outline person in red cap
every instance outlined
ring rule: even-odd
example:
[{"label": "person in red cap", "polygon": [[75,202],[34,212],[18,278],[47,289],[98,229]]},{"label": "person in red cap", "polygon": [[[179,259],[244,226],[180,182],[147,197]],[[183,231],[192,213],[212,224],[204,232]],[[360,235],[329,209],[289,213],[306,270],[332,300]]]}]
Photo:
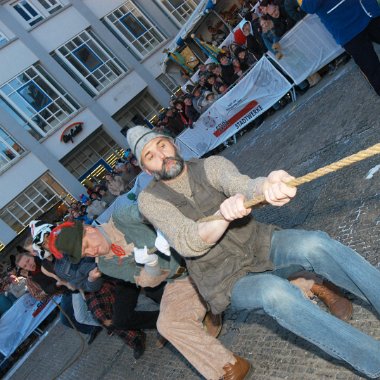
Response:
[{"label": "person in red cap", "polygon": [[[110,316],[110,309],[106,313],[110,318],[105,327],[136,329],[145,328],[155,328],[158,315],[158,311],[135,311],[138,296],[140,289],[136,287],[151,288],[159,287],[164,281],[169,282],[188,277],[181,258],[176,252],[171,252],[163,237],[156,233],[148,224],[144,223],[136,205],[130,205],[115,209],[109,222],[96,226],[83,225],[78,222],[65,223],[52,230],[49,239],[49,250],[56,258],[61,259],[66,255],[74,265],[86,259],[96,257],[99,275],[103,273],[115,279],[123,280],[124,284],[118,286],[118,290],[124,297],[113,298],[114,314]],[[220,318],[208,315],[204,322],[207,329],[216,335],[221,331]],[[157,301],[155,290],[145,289],[145,293]],[[198,294],[193,301],[200,303],[202,302]],[[148,252],[156,247],[159,251],[153,253]],[[93,301],[89,299],[89,307]]]},{"label": "person in red cap", "polygon": [[252,53],[253,53],[256,59],[260,59],[263,55],[264,51],[261,40],[261,38],[256,32],[255,34],[250,21],[243,19],[238,25],[235,29],[234,34],[234,41],[239,45],[248,49]]}]

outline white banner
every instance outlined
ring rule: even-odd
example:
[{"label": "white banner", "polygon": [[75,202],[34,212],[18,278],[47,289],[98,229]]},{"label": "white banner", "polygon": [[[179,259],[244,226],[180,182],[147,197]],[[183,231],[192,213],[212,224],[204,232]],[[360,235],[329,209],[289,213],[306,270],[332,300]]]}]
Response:
[{"label": "white banner", "polygon": [[180,146],[185,145],[188,151],[193,151],[195,156],[201,156],[207,152],[217,147],[268,109],[286,94],[292,87],[282,74],[269,62],[267,58],[263,57],[238,84],[234,87],[221,98],[216,101],[209,109],[205,111],[194,125],[194,129],[187,129],[177,137],[176,141]]},{"label": "white banner", "polygon": [[[38,301],[28,293],[18,299],[7,312],[3,314],[0,320],[0,352],[6,357],[10,356],[17,348],[40,324],[52,311],[56,305],[51,301],[46,302]],[[56,302],[60,303],[60,296],[54,298]]]},{"label": "white banner", "polygon": [[[297,84],[298,84],[330,62],[338,56],[344,51],[342,47],[337,44],[331,35],[323,25],[317,15],[307,15],[303,20],[298,23],[288,32],[283,36],[279,42],[282,48],[283,58],[276,60],[278,64],[293,80]],[[275,60],[274,54],[268,52],[267,54]]]},{"label": "white banner", "polygon": [[179,148],[179,152],[182,158],[186,160],[196,157],[200,156],[182,141],[178,138],[181,136],[177,136],[176,140],[175,138],[175,143],[178,148]]}]

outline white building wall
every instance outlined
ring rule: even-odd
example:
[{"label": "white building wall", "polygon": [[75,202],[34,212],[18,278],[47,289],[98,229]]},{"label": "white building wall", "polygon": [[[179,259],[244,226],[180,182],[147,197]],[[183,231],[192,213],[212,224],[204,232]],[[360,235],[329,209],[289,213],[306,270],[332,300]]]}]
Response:
[{"label": "white building wall", "polygon": [[125,2],[125,0],[106,0],[108,1],[100,0],[82,0],[94,13],[99,19],[103,18],[104,16],[112,11],[117,8]]},{"label": "white building wall", "polygon": [[1,187],[0,208],[2,208],[19,194],[23,192],[25,188],[26,188],[43,174],[47,171],[47,167],[32,153],[28,153],[15,164],[1,175],[1,181],[2,185]]},{"label": "white building wall", "polygon": [[78,13],[74,7],[70,6],[53,17],[51,17],[36,28],[31,31],[33,37],[44,46],[47,51],[51,52],[63,44],[82,31],[90,26],[89,22]]},{"label": "white building wall", "polygon": [[10,40],[16,37],[14,33],[0,21],[0,32],[1,32]]},{"label": "white building wall", "polygon": [[136,71],[131,71],[123,78],[116,84],[114,85],[106,92],[97,99],[97,102],[102,105],[107,112],[112,115],[119,110],[129,102],[138,94],[145,88],[147,87],[147,83],[140,77]]},{"label": "white building wall", "polygon": [[31,50],[26,47],[20,40],[16,40],[11,43],[3,47],[0,51],[0,84],[2,84],[15,76],[37,61],[38,59]]},{"label": "white building wall", "polygon": [[[79,144],[84,140],[97,129],[101,126],[101,122],[92,114],[90,110],[85,109],[63,126],[57,130],[51,135],[43,142],[43,146],[46,148],[59,160],[69,153]],[[74,143],[71,142],[65,143],[60,140],[62,133],[69,125],[76,122],[83,122],[83,130],[73,139]]]},{"label": "white building wall", "polygon": [[151,72],[152,75],[156,78],[163,73],[161,64],[165,57],[165,53],[164,55],[163,50],[170,44],[170,40],[168,43],[162,46],[156,51],[143,60],[143,64],[146,69]]}]

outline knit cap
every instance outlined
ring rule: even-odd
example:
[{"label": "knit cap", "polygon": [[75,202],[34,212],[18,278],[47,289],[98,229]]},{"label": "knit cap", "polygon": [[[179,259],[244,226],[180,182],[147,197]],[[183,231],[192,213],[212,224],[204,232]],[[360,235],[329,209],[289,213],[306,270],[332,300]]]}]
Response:
[{"label": "knit cap", "polygon": [[165,138],[173,141],[174,140],[170,137],[152,130],[146,127],[140,125],[130,128],[127,133],[127,141],[130,148],[132,152],[136,157],[141,168],[142,167],[141,160],[142,151],[146,144],[152,140],[159,137]]},{"label": "knit cap", "polygon": [[75,264],[79,263],[82,257],[82,246],[83,236],[84,230],[82,222],[78,221],[72,222],[66,222],[61,224],[52,230],[49,239],[49,251],[54,255],[56,259],[62,259],[64,253],[68,256],[71,262]]}]

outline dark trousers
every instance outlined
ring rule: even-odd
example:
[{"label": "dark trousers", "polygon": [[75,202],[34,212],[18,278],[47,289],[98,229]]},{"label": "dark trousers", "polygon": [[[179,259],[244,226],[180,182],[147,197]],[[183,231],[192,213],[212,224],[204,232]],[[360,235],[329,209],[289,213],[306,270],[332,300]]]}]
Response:
[{"label": "dark trousers", "polygon": [[368,26],[360,33],[342,47],[351,55],[378,95],[380,96],[380,61],[374,49],[373,42],[380,44],[380,17],[372,19]]},{"label": "dark trousers", "polygon": [[247,40],[246,45],[247,43],[247,48],[255,57],[258,60],[262,57],[266,50],[262,41],[261,36],[256,37],[251,34],[247,36]]},{"label": "dark trousers", "polygon": [[112,323],[115,328],[122,329],[152,329],[156,328],[156,323],[159,315],[159,311],[135,311],[140,290],[135,284],[124,282],[117,282],[115,289],[115,302],[113,306],[113,312]]}]

